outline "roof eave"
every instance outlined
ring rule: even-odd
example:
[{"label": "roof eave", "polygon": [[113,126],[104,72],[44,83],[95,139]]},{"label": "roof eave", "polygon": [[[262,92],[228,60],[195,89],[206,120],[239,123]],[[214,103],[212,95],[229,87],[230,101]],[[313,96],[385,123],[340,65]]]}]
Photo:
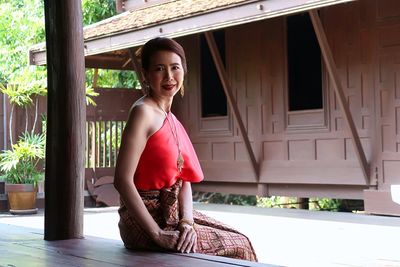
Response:
[{"label": "roof eave", "polygon": [[[85,56],[94,55],[142,45],[149,39],[161,36],[172,38],[180,37],[207,31],[219,29],[276,17],[287,15],[338,4],[355,1],[356,0],[316,0],[312,1],[308,0],[264,0],[262,1],[252,2],[216,11],[184,18],[177,20],[171,20],[155,25],[140,28],[132,29],[122,32],[114,33],[85,40]],[[30,64],[37,65],[42,65],[46,64],[46,52],[44,47],[38,47],[37,44],[34,48],[29,50]]]}]

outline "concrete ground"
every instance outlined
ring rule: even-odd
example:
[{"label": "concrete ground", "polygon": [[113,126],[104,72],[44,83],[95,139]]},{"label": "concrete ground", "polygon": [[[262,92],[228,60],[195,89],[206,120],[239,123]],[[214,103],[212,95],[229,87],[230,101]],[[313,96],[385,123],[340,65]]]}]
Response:
[{"label": "concrete ground", "polygon": [[[271,209],[252,207],[206,204],[200,204],[196,203],[194,208],[204,213],[234,227],[248,236],[252,242],[260,262],[284,266],[400,266],[400,218],[396,217],[376,216],[360,214],[284,209]],[[116,208],[91,208],[84,211],[84,235],[93,236],[120,240],[117,224],[118,216]],[[44,221],[42,210],[37,215],[23,216],[13,216],[6,213],[0,213],[0,223],[43,229]]]}]

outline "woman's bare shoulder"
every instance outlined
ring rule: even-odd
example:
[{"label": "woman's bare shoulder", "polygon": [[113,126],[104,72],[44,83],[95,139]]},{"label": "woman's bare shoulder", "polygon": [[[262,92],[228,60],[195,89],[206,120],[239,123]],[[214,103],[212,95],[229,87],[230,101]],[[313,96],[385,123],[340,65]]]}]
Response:
[{"label": "woman's bare shoulder", "polygon": [[152,131],[154,127],[153,124],[155,116],[155,110],[153,106],[146,100],[147,99],[143,97],[137,101],[133,104],[129,113],[128,121],[127,122],[127,126],[133,130],[138,131],[136,130],[145,131],[147,136],[148,134],[152,132]]},{"label": "woman's bare shoulder", "polygon": [[148,119],[148,117],[150,117],[154,115],[154,108],[150,105],[149,104],[145,97],[141,97],[143,98],[138,99],[132,106],[129,113],[128,121],[142,119],[143,116]]}]

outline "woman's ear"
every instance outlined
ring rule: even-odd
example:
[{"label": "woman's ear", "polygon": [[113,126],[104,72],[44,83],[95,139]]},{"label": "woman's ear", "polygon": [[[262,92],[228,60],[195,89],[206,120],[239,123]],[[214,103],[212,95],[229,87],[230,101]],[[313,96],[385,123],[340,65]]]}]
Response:
[{"label": "woman's ear", "polygon": [[141,74],[143,81],[143,86],[142,91],[143,89],[144,94],[149,94],[150,92],[150,86],[148,82],[148,77],[147,72],[143,69],[141,70]]},{"label": "woman's ear", "polygon": [[148,76],[147,71],[142,68],[141,71],[141,73],[143,80],[147,81],[148,80]]}]

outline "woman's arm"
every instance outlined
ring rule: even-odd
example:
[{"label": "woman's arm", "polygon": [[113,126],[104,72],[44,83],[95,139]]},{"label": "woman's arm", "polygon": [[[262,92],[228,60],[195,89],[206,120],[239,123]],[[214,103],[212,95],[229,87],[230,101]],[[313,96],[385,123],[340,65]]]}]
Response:
[{"label": "woman's arm", "polygon": [[187,182],[183,181],[182,187],[180,191],[179,197],[180,207],[180,212],[181,216],[180,216],[182,220],[186,220],[192,222],[193,222],[193,204],[192,191],[190,182]]},{"label": "woman's arm", "polygon": [[178,199],[179,199],[181,219],[179,224],[180,236],[177,247],[177,251],[178,250],[182,252],[187,252],[196,251],[197,241],[197,237],[196,233],[194,229],[193,210],[193,205],[191,185],[190,182],[185,182],[184,180]]},{"label": "woman's arm", "polygon": [[114,185],[124,202],[129,213],[136,218],[141,225],[142,229],[159,245],[164,248],[171,249],[175,249],[179,235],[179,231],[163,231],[157,224],[149,213],[142,200],[134,184],[133,178],[141,155],[145,147],[149,133],[153,114],[149,107],[140,105],[133,108],[129,116],[128,121],[123,133],[115,171]]}]

